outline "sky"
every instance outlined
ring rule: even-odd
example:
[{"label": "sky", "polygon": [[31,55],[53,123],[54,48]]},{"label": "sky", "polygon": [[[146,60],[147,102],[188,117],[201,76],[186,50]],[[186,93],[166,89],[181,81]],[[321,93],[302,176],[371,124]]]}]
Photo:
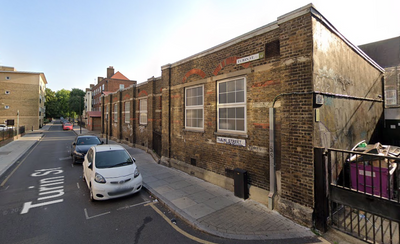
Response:
[{"label": "sky", "polygon": [[44,72],[48,83],[47,87],[54,91],[78,89],[84,90],[97,82],[97,77],[106,77],[107,68],[111,66],[131,80],[141,83],[152,77],[161,77],[161,66],[173,63],[213,47],[272,22],[276,21],[278,17],[311,3],[336,29],[356,46],[400,36],[400,0],[394,0],[274,0],[171,0],[167,1],[155,0],[115,0],[111,1],[99,0],[0,0],[0,66],[14,67],[17,71]]}]

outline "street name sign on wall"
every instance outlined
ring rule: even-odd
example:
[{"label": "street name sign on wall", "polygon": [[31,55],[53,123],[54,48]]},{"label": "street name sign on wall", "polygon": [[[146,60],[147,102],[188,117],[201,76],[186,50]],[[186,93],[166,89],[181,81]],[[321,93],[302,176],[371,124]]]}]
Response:
[{"label": "street name sign on wall", "polygon": [[260,52],[262,53],[259,53],[245,57],[241,58],[238,58],[236,62],[238,63],[236,64],[240,64],[249,62],[263,58],[264,58],[264,52]]},{"label": "street name sign on wall", "polygon": [[246,145],[246,141],[243,139],[228,138],[224,137],[217,137],[217,143],[227,144],[232,145],[241,146],[245,147]]}]

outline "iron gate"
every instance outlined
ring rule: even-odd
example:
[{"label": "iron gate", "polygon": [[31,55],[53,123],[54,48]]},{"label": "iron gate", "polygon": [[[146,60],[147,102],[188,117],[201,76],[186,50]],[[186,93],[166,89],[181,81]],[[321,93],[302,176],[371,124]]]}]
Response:
[{"label": "iron gate", "polygon": [[[319,189],[327,195],[325,202],[322,200],[323,195],[319,194],[319,201],[316,195],[316,202],[317,222],[318,220],[318,213],[320,213],[319,219],[324,218],[325,224],[362,240],[373,243],[400,243],[399,223],[400,223],[399,168],[400,157],[382,156],[382,153],[365,153],[361,152],[332,149],[319,152],[317,148],[315,156],[321,155],[320,167],[316,166],[316,175],[318,172],[325,172],[324,177],[316,177],[316,191]],[[329,183],[318,187],[319,181]],[[322,215],[326,206],[326,218]],[[391,150],[390,146],[384,150]]]}]

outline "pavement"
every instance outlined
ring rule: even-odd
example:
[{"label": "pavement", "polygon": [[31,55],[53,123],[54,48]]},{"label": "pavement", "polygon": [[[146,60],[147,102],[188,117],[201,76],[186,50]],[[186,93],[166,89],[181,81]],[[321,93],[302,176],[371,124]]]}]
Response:
[{"label": "pavement", "polygon": [[[340,244],[353,243],[359,243],[356,239],[332,230],[322,236],[318,236],[309,229],[294,222],[284,217],[277,212],[269,209],[264,205],[250,199],[244,200],[235,196],[233,192],[207,182],[178,170],[158,164],[153,156],[145,151],[140,149],[121,144],[134,156],[143,178],[143,187],[154,197],[187,223],[204,232],[217,236],[230,239],[247,240],[287,240],[293,243],[336,243]],[[36,131],[32,131],[0,148],[0,176],[26,153],[43,135],[43,131],[49,130],[52,124],[48,124]],[[79,134],[93,134],[92,132],[74,125],[74,133]],[[110,144],[118,143],[110,140]]]}]

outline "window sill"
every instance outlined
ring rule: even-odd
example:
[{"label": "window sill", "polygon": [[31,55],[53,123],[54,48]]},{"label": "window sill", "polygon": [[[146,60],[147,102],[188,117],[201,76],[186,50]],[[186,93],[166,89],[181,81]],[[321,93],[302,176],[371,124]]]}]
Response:
[{"label": "window sill", "polygon": [[227,136],[237,138],[243,138],[247,139],[248,137],[248,135],[246,134],[242,134],[226,133],[218,132],[214,132],[214,135],[219,136]]},{"label": "window sill", "polygon": [[192,129],[191,129],[186,128],[182,130],[186,132],[191,132],[204,133],[205,132],[204,129],[198,129],[200,130]]}]

